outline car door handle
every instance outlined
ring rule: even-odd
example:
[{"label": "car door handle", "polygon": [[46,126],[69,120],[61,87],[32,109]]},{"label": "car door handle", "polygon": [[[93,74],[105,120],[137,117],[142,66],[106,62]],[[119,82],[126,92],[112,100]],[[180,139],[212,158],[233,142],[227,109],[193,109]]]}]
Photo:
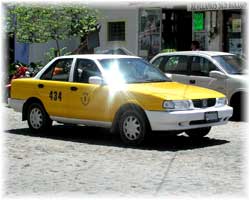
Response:
[{"label": "car door handle", "polygon": [[44,88],[44,85],[42,84],[38,84],[38,88]]},{"label": "car door handle", "polygon": [[77,91],[78,89],[78,88],[73,86],[69,88],[71,89],[69,90],[73,91]]},{"label": "car door handle", "polygon": [[194,80],[189,80],[190,85],[191,84],[195,84],[197,82]]}]

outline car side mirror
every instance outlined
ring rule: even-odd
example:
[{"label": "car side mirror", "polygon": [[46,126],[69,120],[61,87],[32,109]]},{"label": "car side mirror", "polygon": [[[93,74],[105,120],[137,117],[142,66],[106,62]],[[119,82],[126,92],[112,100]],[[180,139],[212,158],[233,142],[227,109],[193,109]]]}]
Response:
[{"label": "car side mirror", "polygon": [[103,79],[101,77],[97,76],[92,76],[90,77],[89,78],[89,83],[91,84],[102,85],[103,83]]},{"label": "car side mirror", "polygon": [[223,72],[214,70],[215,71],[210,71],[209,73],[209,77],[219,79],[227,79],[226,73],[225,75]]}]

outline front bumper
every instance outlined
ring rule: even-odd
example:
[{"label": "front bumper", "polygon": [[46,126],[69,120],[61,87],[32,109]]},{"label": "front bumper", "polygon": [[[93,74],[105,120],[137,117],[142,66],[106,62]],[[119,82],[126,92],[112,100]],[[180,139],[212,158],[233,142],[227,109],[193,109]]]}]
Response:
[{"label": "front bumper", "polygon": [[[226,124],[233,113],[233,111],[232,107],[228,106],[225,106],[221,107],[213,107],[202,109],[198,109],[183,111],[174,111],[170,112],[164,111],[146,111],[146,114],[148,118],[150,124],[153,131],[158,131],[179,130],[183,130],[197,128],[207,127],[219,125]],[[219,112],[218,113],[218,121],[214,122],[207,122],[205,119],[205,113],[208,112],[213,112],[215,111]]]}]

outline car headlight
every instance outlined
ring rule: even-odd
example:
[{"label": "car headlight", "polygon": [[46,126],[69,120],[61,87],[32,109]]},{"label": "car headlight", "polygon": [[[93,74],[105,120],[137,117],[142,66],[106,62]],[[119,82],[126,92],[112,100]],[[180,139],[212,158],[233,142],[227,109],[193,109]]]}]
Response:
[{"label": "car headlight", "polygon": [[228,101],[226,97],[222,97],[224,98],[217,98],[216,101],[216,105],[214,106],[219,107],[229,104],[228,103]]},{"label": "car headlight", "polygon": [[188,110],[192,108],[192,102],[188,100],[167,100],[163,102],[163,108],[164,108],[168,110]]}]

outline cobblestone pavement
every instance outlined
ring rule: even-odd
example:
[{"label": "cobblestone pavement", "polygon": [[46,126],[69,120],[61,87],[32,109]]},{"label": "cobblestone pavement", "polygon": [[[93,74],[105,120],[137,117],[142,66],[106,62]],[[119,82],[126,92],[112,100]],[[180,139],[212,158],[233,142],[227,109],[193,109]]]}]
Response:
[{"label": "cobblestone pavement", "polygon": [[21,113],[16,113],[5,106],[4,110],[6,118],[5,125],[3,154],[5,158],[4,167],[5,174],[4,179],[5,195],[9,197],[16,196],[32,195],[86,196],[90,195],[124,197],[181,197],[189,198],[214,197],[218,198],[231,197],[247,199],[246,182],[246,144],[248,124],[244,122],[230,122],[226,125],[214,127],[209,135],[200,141],[194,141],[184,135],[176,137],[163,135],[155,135],[142,146],[137,148],[124,147],[118,136],[110,134],[107,130],[92,127],[64,126],[57,124],[48,132],[37,135],[30,133],[26,122],[21,122]]}]

